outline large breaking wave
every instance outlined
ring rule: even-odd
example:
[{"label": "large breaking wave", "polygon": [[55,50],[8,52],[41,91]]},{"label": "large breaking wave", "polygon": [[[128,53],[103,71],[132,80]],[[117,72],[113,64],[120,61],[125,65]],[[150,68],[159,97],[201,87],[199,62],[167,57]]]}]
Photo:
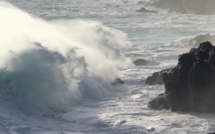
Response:
[{"label": "large breaking wave", "polygon": [[113,78],[117,77],[117,66],[122,64],[125,60],[123,53],[129,45],[126,34],[114,29],[106,27],[99,22],[83,20],[64,20],[46,21],[33,17],[26,13],[5,2],[0,2],[0,15],[1,19],[0,24],[0,33],[1,37],[0,42],[1,47],[0,54],[0,78],[1,90],[11,90],[27,102],[36,106],[60,109],[68,109],[80,102],[83,98],[96,99],[101,99],[113,89],[110,82]]}]

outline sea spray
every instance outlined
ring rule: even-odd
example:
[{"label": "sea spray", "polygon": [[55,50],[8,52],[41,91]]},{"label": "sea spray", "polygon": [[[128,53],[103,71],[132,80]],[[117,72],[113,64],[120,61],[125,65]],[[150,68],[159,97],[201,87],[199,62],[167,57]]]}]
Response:
[{"label": "sea spray", "polygon": [[114,29],[106,27],[99,22],[82,20],[63,20],[45,21],[38,18],[35,18],[24,12],[5,2],[0,2],[0,14],[1,18],[0,25],[0,34],[2,38],[0,39],[1,51],[0,49],[1,85],[8,83],[15,85],[14,88],[16,93],[27,102],[33,105],[53,109],[61,109],[66,110],[70,109],[85,98],[98,100],[109,94],[111,89],[114,89],[109,82],[117,76],[117,67],[123,65],[126,60],[124,53],[130,43],[127,40],[126,34]]}]

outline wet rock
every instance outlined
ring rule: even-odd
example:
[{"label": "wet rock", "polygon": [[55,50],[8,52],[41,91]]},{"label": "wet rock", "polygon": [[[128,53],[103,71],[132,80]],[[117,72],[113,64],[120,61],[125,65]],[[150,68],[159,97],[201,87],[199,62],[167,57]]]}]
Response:
[{"label": "wet rock", "polygon": [[174,68],[167,72],[163,73],[163,79],[165,87],[165,93],[158,95],[158,97],[150,101],[149,101],[148,105],[153,109],[158,109],[162,108],[169,109],[169,108],[173,111],[182,111],[186,112],[190,111],[197,112],[204,112],[215,113],[215,81],[214,83],[215,77],[215,47],[209,42],[205,42],[200,44],[198,48],[192,49],[187,53],[185,53],[179,56],[178,63]]},{"label": "wet rock", "polygon": [[156,110],[167,109],[168,107],[168,105],[166,103],[165,97],[166,98],[164,93],[159,95],[158,96],[150,101],[149,102],[147,106],[149,108]]},{"label": "wet rock", "polygon": [[149,133],[150,132],[154,132],[156,129],[152,127],[147,129]]},{"label": "wet rock", "polygon": [[177,12],[185,14],[202,14],[200,15],[214,14],[215,12],[215,7],[214,9],[215,1],[213,0],[155,0],[150,3],[148,3],[152,6],[169,10],[169,12]]},{"label": "wet rock", "polygon": [[115,78],[115,79],[112,83],[112,85],[120,84],[124,84],[124,80],[123,82],[120,78]]},{"label": "wet rock", "polygon": [[172,68],[167,68],[169,69],[165,69],[158,72],[153,73],[151,76],[147,77],[146,82],[146,84],[151,85],[158,84],[162,85],[160,84],[164,84],[163,79],[163,75],[168,72],[171,71]]},{"label": "wet rock", "polygon": [[143,7],[140,9],[136,10],[136,12],[149,13],[159,13],[157,11],[151,10],[147,10],[147,9]]},{"label": "wet rock", "polygon": [[145,65],[149,63],[149,61],[142,59],[138,59],[132,62],[137,66],[141,66]]}]

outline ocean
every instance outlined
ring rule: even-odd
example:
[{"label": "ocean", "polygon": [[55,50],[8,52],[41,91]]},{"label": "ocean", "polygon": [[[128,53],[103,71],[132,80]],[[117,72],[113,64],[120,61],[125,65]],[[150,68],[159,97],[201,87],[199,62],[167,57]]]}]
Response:
[{"label": "ocean", "polygon": [[[0,42],[1,47],[0,56],[0,134],[7,134],[127,134],[171,134],[176,133],[180,134],[205,133],[215,132],[215,115],[207,113],[181,112],[172,112],[169,110],[152,110],[147,107],[147,103],[153,98],[165,91],[164,85],[147,85],[145,82],[147,77],[151,75],[155,72],[166,68],[173,67],[177,64],[179,55],[188,51],[193,47],[197,47],[191,44],[190,40],[201,34],[215,34],[215,16],[212,14],[200,14],[188,13],[184,14],[177,12],[168,12],[168,9],[163,9],[152,6],[149,0],[73,0],[8,0],[4,1],[0,1],[0,33],[1,37]],[[143,59],[147,61],[147,65],[135,66],[132,62],[138,59]],[[120,78],[125,84],[113,84],[114,79]],[[137,12],[144,7],[151,12]]]}]

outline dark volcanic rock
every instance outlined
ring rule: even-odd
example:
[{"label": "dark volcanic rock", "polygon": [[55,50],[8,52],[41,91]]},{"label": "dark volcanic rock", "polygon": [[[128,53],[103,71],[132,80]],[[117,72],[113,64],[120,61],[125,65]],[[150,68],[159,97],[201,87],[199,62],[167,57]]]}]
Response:
[{"label": "dark volcanic rock", "polygon": [[165,109],[169,108],[169,107],[166,102],[165,97],[166,99],[164,92],[163,94],[157,95],[159,96],[155,98],[148,102],[148,107],[155,110],[160,110],[165,108]]},{"label": "dark volcanic rock", "polygon": [[143,7],[140,9],[136,10],[136,12],[149,13],[159,13],[157,11],[151,10],[147,10],[147,9]]},{"label": "dark volcanic rock", "polygon": [[168,9],[170,13],[171,12],[177,12],[186,14],[190,13],[191,14],[199,14],[203,15],[210,14],[214,14],[215,12],[215,7],[214,9],[215,1],[215,0],[152,0],[152,2],[148,3],[151,5],[159,8]]},{"label": "dark volcanic rock", "polygon": [[167,68],[169,69],[165,69],[158,72],[153,73],[152,76],[147,77],[146,82],[146,84],[150,85],[159,84],[164,84],[163,80],[163,76],[166,72],[167,73],[173,69],[171,68]]},{"label": "dark volcanic rock", "polygon": [[150,101],[148,104],[152,109],[158,109],[162,108],[169,109],[169,108],[173,111],[183,111],[206,112],[215,113],[215,81],[215,47],[209,42],[201,43],[197,49],[191,49],[189,53],[186,53],[179,56],[178,63],[172,70],[163,73],[163,79],[165,86],[165,93]]},{"label": "dark volcanic rock", "polygon": [[113,82],[112,81],[112,85],[120,84],[124,84],[124,80],[123,82],[120,78],[115,78]]},{"label": "dark volcanic rock", "polygon": [[138,59],[132,62],[137,66],[141,66],[145,65],[149,63],[149,61],[142,59]]}]

